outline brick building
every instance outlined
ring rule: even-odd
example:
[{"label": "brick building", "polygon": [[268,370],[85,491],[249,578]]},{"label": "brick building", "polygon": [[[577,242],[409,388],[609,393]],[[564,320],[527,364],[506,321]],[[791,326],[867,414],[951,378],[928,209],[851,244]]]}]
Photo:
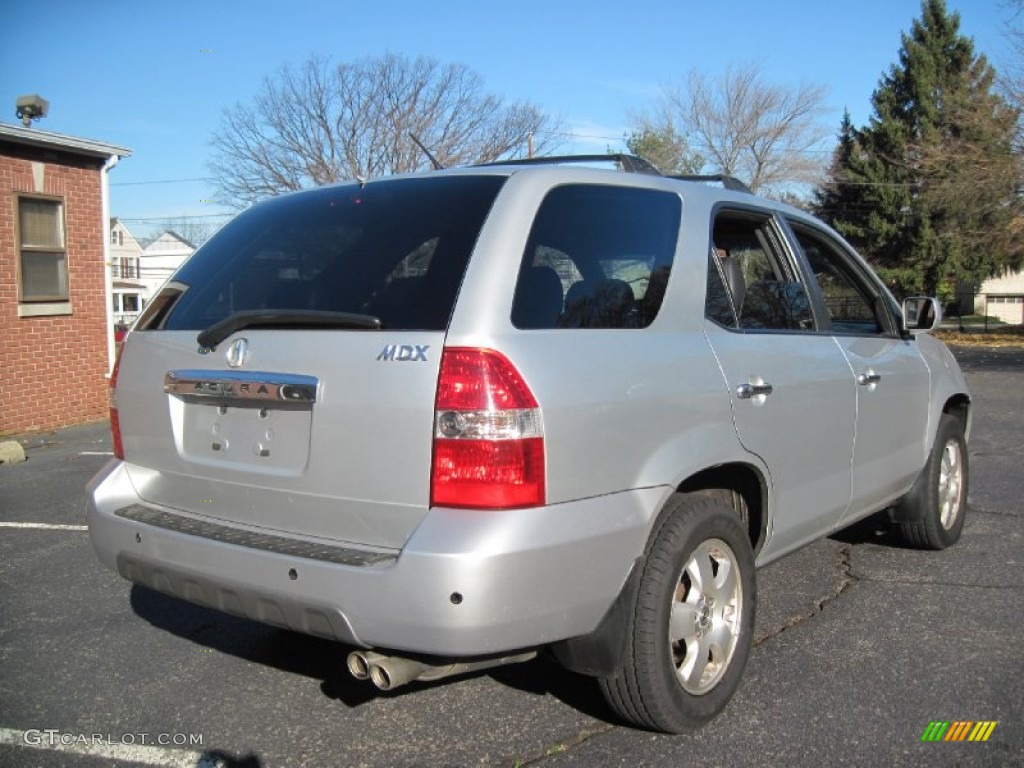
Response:
[{"label": "brick building", "polygon": [[0,435],[45,429],[106,418],[108,411],[107,381],[113,363],[112,296],[109,251],[109,171],[131,151],[111,144],[0,123],[0,363]]}]

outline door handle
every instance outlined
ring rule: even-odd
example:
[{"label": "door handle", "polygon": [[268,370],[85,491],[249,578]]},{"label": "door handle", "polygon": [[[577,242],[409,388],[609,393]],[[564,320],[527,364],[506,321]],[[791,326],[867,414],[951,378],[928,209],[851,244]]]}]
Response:
[{"label": "door handle", "polygon": [[867,372],[858,374],[857,379],[857,383],[862,386],[868,386],[877,384],[881,379],[881,375],[870,369]]},{"label": "door handle", "polygon": [[772,394],[773,390],[773,385],[766,383],[744,383],[736,387],[736,394],[739,399],[751,399],[758,396],[766,396]]}]

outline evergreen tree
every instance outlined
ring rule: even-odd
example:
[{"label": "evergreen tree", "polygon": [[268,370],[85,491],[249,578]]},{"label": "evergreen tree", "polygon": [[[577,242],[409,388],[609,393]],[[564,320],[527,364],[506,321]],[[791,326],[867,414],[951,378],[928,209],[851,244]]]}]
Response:
[{"label": "evergreen tree", "polygon": [[973,42],[959,33],[959,15],[947,13],[944,0],[923,0],[922,15],[903,36],[899,60],[881,80],[872,97],[873,113],[866,128],[855,131],[846,117],[827,184],[819,193],[820,213],[859,247],[898,294],[938,293],[950,290],[955,282],[978,282],[1006,268],[1020,266],[1024,248],[1022,241],[1021,158],[1012,144],[1019,115],[994,91],[994,72],[984,56],[975,56]]},{"label": "evergreen tree", "polygon": [[860,153],[857,141],[857,135],[848,110],[844,110],[836,147],[826,174],[827,182],[814,192],[813,209],[818,216],[832,222],[838,230],[858,248],[864,247],[866,236],[866,224],[864,220],[861,195],[864,191],[858,188],[859,179],[853,176],[853,166]]}]

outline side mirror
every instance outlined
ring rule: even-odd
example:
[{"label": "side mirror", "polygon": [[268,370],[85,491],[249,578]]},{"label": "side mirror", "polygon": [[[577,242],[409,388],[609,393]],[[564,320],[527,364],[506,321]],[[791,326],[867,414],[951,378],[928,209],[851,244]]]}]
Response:
[{"label": "side mirror", "polygon": [[941,308],[937,299],[929,297],[910,297],[903,300],[902,307],[902,317],[903,331],[910,334],[927,333],[938,327],[941,322],[942,316]]}]

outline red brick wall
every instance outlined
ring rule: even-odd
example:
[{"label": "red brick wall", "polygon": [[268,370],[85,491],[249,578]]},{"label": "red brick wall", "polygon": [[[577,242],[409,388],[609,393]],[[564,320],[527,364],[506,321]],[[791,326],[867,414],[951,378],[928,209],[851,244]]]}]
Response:
[{"label": "red brick wall", "polygon": [[[106,418],[108,413],[105,269],[103,248],[106,235],[102,214],[101,169],[96,160],[46,153],[35,160],[45,164],[44,188],[36,189],[31,151],[0,144],[0,345],[0,435],[41,430]],[[64,202],[69,289],[72,315],[23,318],[18,315],[18,251],[14,236],[19,192],[60,197]]]}]

